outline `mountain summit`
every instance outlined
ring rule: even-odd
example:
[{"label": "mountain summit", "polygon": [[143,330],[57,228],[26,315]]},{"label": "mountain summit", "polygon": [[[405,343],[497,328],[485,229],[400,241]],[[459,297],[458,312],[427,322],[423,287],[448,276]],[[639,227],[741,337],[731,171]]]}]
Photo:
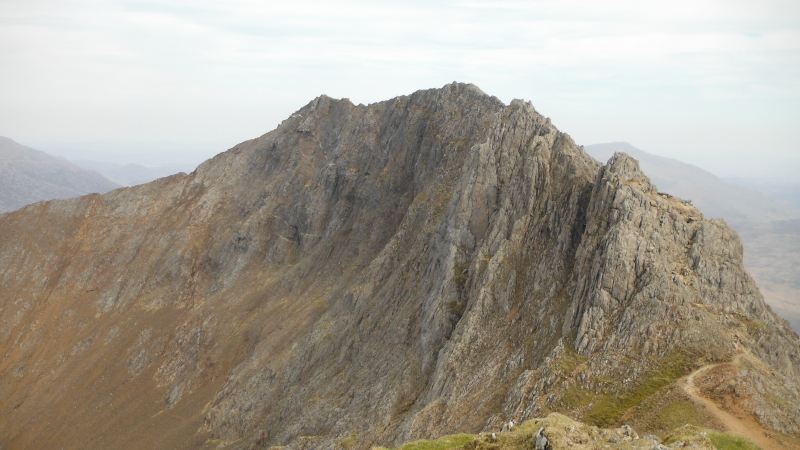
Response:
[{"label": "mountain summit", "polygon": [[617,154],[601,166],[525,101],[515,100],[508,105],[470,85],[457,83],[365,106],[321,95],[272,131],[204,162],[196,171],[105,194],[32,205],[0,218],[0,443],[5,448],[266,448],[283,445],[293,448],[366,448],[456,432],[478,432],[512,418],[518,422],[554,410],[606,426],[637,409],[641,418],[654,412],[649,403],[692,409],[669,390],[679,378],[708,363],[729,368],[728,380],[747,396],[735,405],[765,428],[786,433],[800,432],[800,339],[769,309],[743,267],[741,242],[722,221],[706,220],[693,206],[657,192],[629,155]]}]

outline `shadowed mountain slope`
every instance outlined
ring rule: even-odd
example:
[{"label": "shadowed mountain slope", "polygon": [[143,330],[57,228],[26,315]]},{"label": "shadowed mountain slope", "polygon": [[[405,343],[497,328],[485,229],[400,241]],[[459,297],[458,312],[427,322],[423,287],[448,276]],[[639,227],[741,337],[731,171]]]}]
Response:
[{"label": "shadowed mountain slope", "polygon": [[76,197],[92,193],[104,193],[121,186],[108,180],[97,172],[81,168],[64,160],[53,157],[45,153],[19,144],[8,138],[0,136],[0,213],[8,212],[38,201]]},{"label": "shadowed mountain slope", "polygon": [[743,267],[741,242],[723,222],[705,220],[697,209],[658,193],[628,155],[616,155],[603,167],[523,100],[506,105],[471,85],[453,84],[366,106],[319,96],[272,131],[206,161],[196,171],[101,195],[37,204],[0,217],[0,412],[0,443],[6,447],[121,448],[270,448],[336,448],[346,437],[356,449],[457,432],[478,432],[512,416],[519,421],[556,409],[606,425],[667,383],[705,364],[728,361],[742,351],[755,363],[740,378],[753,397],[748,412],[768,428],[788,433],[800,431],[800,411],[785,407],[800,401],[800,339],[767,306]]}]

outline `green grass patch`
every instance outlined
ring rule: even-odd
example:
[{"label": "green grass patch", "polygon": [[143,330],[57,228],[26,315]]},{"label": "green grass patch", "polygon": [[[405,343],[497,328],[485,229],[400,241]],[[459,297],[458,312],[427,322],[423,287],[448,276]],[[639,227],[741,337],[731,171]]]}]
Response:
[{"label": "green grass patch", "polygon": [[703,421],[691,403],[680,401],[669,404],[657,412],[653,425],[660,430],[670,430],[681,427],[685,424],[690,424],[697,425],[702,423]]},{"label": "green grass patch", "polygon": [[550,367],[552,371],[560,376],[565,377],[571,375],[574,370],[581,364],[587,360],[587,357],[576,352],[570,344],[563,342],[563,351],[559,358],[552,361]]},{"label": "green grass patch", "polygon": [[596,402],[587,412],[584,418],[587,423],[601,427],[608,427],[616,423],[628,409],[639,404],[646,399],[682,376],[689,372],[689,357],[684,351],[674,351],[658,361],[655,367],[644,374],[635,384],[631,390],[618,394],[604,392],[594,398]]},{"label": "green grass patch", "polygon": [[[461,447],[468,442],[475,438],[475,435],[469,434],[458,434],[446,436],[435,440],[420,440],[409,443],[397,448],[396,450],[443,450]],[[389,450],[382,447],[374,450]]]},{"label": "green grass patch", "polygon": [[355,445],[358,437],[358,434],[354,434],[344,439],[343,438],[340,444],[343,449],[349,449]]},{"label": "green grass patch", "polygon": [[688,425],[675,430],[674,433],[663,442],[666,446],[678,441],[690,441],[696,436],[705,434],[717,450],[762,450],[759,446],[743,436]]},{"label": "green grass patch", "polygon": [[563,412],[573,411],[592,402],[597,396],[595,393],[580,388],[575,384],[571,384],[566,389],[559,402],[555,408],[544,408],[542,412],[546,415],[552,412],[556,412],[559,410],[563,410]]},{"label": "green grass patch", "polygon": [[728,433],[709,431],[708,434],[709,438],[714,446],[719,450],[761,450],[761,448],[745,437]]},{"label": "green grass patch", "polygon": [[748,333],[754,338],[752,339],[758,340],[762,336],[766,335],[768,332],[768,328],[763,322],[756,320],[752,320],[747,322],[746,326]]}]

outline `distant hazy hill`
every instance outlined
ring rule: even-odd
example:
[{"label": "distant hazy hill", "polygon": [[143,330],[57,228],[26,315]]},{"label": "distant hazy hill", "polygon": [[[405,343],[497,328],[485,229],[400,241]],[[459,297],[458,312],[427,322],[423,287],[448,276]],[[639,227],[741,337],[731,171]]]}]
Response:
[{"label": "distant hazy hill", "polygon": [[796,332],[800,332],[800,257],[800,212],[786,204],[772,199],[755,190],[723,180],[700,168],[674,159],[653,155],[636,148],[626,142],[586,145],[586,152],[603,163],[616,152],[624,152],[639,160],[640,166],[653,183],[662,191],[678,197],[690,199],[707,217],[722,218],[738,232],[745,248],[745,264],[767,301],[774,310],[789,320]]},{"label": "distant hazy hill", "polygon": [[138,164],[130,164],[124,165],[107,162],[88,160],[75,160],[74,163],[82,167],[96,171],[111,180],[124,186],[132,186],[146,183],[161,178],[181,172],[191,172],[195,166],[172,164],[160,166],[146,166]]},{"label": "distant hazy hill", "polygon": [[740,224],[738,231],[745,248],[745,264],[768,302],[775,311],[789,320],[795,330],[800,334],[800,219],[762,223]]},{"label": "distant hazy hill", "polygon": [[756,190],[726,181],[698,167],[674,159],[653,155],[639,149],[626,142],[609,143],[585,146],[586,152],[601,162],[605,162],[616,152],[624,152],[639,160],[641,167],[655,185],[662,191],[681,198],[690,199],[708,218],[723,218],[736,229],[745,222],[766,222],[776,220],[800,219],[800,212],[770,198]]},{"label": "distant hazy hill", "polygon": [[67,161],[49,155],[43,152],[22,145],[6,137],[0,137],[0,213],[8,212],[38,201],[81,196],[91,193],[104,193],[121,186],[112,182],[96,172],[79,167]]},{"label": "distant hazy hill", "polygon": [[756,190],[775,200],[785,203],[796,209],[800,209],[800,176],[798,179],[762,178],[732,177],[725,179],[731,182]]}]

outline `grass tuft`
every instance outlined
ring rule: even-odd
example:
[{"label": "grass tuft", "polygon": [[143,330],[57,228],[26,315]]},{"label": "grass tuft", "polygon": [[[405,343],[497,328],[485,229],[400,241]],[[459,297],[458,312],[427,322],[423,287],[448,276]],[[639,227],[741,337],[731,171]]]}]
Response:
[{"label": "grass tuft", "polygon": [[343,449],[349,449],[355,445],[358,437],[358,434],[354,434],[344,439],[343,438],[340,444]]},{"label": "grass tuft", "polygon": [[730,433],[717,431],[689,425],[675,429],[672,435],[665,439],[664,444],[669,446],[671,444],[678,441],[684,441],[693,436],[704,435],[709,439],[716,449],[721,450],[762,450],[760,447],[748,439],[742,436]]},{"label": "grass tuft", "polygon": [[[461,447],[468,442],[475,438],[475,435],[469,434],[458,434],[446,436],[435,440],[421,440],[412,442],[399,447],[394,450],[443,450]],[[373,450],[390,450],[385,448],[381,447]]]},{"label": "grass tuft", "polygon": [[586,413],[585,420],[590,424],[602,427],[607,427],[615,424],[628,409],[639,404],[646,399],[682,376],[689,372],[689,359],[687,354],[682,351],[674,351],[657,362],[656,367],[650,370],[636,383],[632,389],[620,395],[602,395],[591,409]]},{"label": "grass tuft", "polygon": [[714,446],[719,450],[761,450],[761,448],[745,437],[728,433],[709,431],[708,434],[709,438]]},{"label": "grass tuft", "polygon": [[679,401],[670,404],[657,412],[654,425],[657,429],[668,430],[678,428],[684,424],[699,424],[703,422],[695,409],[691,403]]}]

